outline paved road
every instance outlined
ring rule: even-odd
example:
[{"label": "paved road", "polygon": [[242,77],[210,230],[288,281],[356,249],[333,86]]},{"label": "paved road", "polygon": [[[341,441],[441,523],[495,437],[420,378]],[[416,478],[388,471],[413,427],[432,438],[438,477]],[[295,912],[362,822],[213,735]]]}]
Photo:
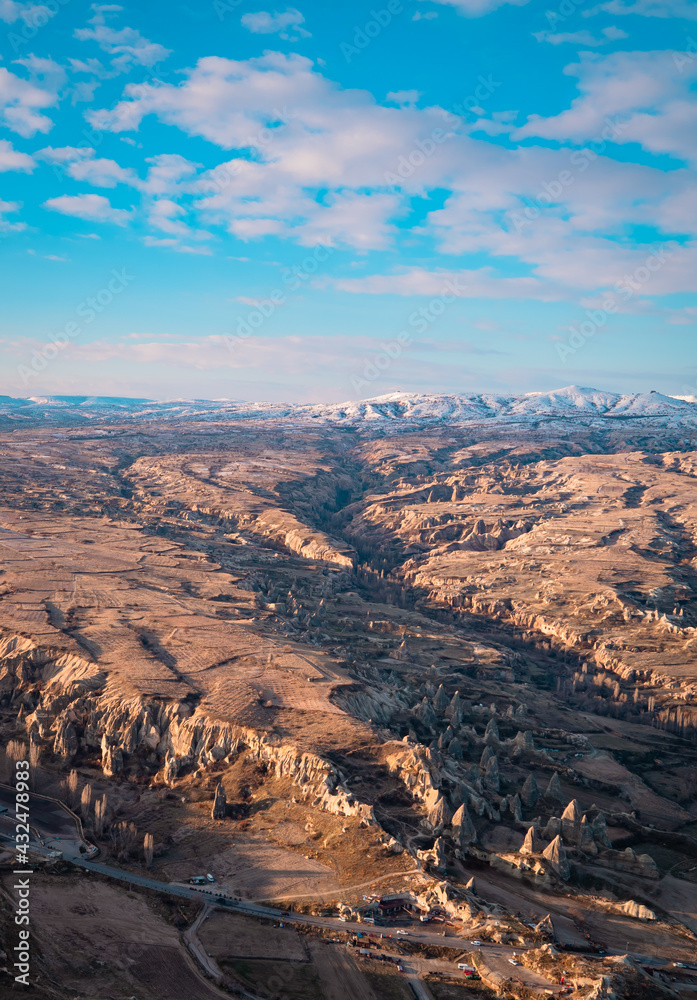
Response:
[{"label": "paved road", "polygon": [[[295,914],[283,918],[279,909],[235,898],[218,886],[190,886],[186,884],[165,882],[94,860],[87,860],[80,849],[90,846],[83,840],[79,824],[69,811],[53,800],[31,793],[30,811],[37,838],[32,844],[32,849],[47,856],[52,848],[61,850],[65,860],[82,869],[165,894],[203,903],[205,907],[188,933],[187,947],[208,975],[217,980],[222,976],[220,969],[207,955],[196,934],[199,927],[219,898],[225,898],[224,907],[242,914],[304,924],[335,931],[368,934],[390,934],[398,941],[395,931],[370,925],[343,922],[335,918],[310,916]],[[522,966],[513,968],[508,961],[518,949],[504,945],[484,944],[479,947],[488,966],[502,975],[521,978],[532,986],[549,988],[552,984]],[[411,956],[403,962],[410,983],[420,1000],[433,1000],[420,977],[431,971],[453,971],[453,963],[421,959]],[[460,936],[450,936],[429,928],[416,927],[407,934],[409,942],[456,948],[465,951],[476,950],[471,942]],[[14,789],[0,785],[0,804],[14,806]],[[57,835],[50,827],[54,824],[62,831]],[[646,956],[632,955],[636,959],[645,961]]]},{"label": "paved road", "polygon": [[182,940],[192,955],[207,974],[217,982],[221,982],[224,978],[222,972],[216,962],[206,951],[198,936],[198,932],[201,926],[210,915],[212,911],[212,906],[206,904],[190,927],[182,934]]},{"label": "paved road", "polygon": [[419,1000],[433,1000],[433,998],[426,986],[421,980],[412,976],[407,978],[408,983]]}]

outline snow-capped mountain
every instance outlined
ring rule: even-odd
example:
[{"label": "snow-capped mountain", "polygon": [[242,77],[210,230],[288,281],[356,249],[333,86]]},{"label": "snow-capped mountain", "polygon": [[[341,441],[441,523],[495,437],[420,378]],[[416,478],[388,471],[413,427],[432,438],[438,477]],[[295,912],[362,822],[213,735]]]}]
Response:
[{"label": "snow-capped mountain", "polygon": [[274,420],[288,422],[314,422],[352,426],[359,429],[363,426],[396,425],[411,429],[419,426],[494,423],[536,425],[564,421],[608,425],[632,420],[649,425],[683,427],[688,433],[697,428],[697,399],[693,397],[667,396],[657,393],[622,394],[569,385],[557,390],[513,396],[489,394],[434,394],[395,392],[363,400],[326,404],[298,404],[188,399],[177,399],[161,401],[123,397],[53,396],[22,398],[0,397],[0,423],[5,426],[105,424],[139,421],[207,421]]}]

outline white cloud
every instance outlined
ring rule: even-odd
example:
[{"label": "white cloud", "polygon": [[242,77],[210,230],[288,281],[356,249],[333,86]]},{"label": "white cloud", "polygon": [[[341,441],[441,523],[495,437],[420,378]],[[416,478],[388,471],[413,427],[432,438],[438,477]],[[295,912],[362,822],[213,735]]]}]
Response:
[{"label": "white cloud", "polygon": [[480,17],[508,3],[518,6],[522,6],[527,4],[530,0],[432,0],[432,2],[455,7],[459,12],[468,17]]},{"label": "white cloud", "polygon": [[6,23],[12,23],[20,18],[21,5],[13,0],[0,0],[0,19]]},{"label": "white cloud", "polygon": [[560,298],[559,293],[555,294],[548,285],[532,277],[506,277],[498,275],[489,267],[470,270],[451,270],[443,269],[432,271],[414,265],[390,275],[374,275],[352,279],[332,279],[329,283],[337,289],[349,292],[367,294],[388,294],[404,296],[438,297],[444,294],[460,298],[494,297],[499,298],[517,297],[545,299]]},{"label": "white cloud", "polygon": [[141,184],[141,189],[152,195],[158,195],[176,191],[182,182],[193,177],[196,173],[201,164],[195,163],[178,154],[160,154],[146,159],[146,163],[150,165],[146,181]]},{"label": "white cloud", "polygon": [[[535,118],[517,130],[506,112],[447,131],[452,122],[439,107],[417,108],[410,92],[392,92],[389,98],[407,101],[399,106],[382,106],[366,91],[340,89],[300,56],[270,53],[244,62],[212,57],[203,59],[177,83],[128,87],[117,107],[93,112],[92,125],[116,132],[137,128],[147,115],[235,152],[215,169],[196,175],[196,165],[180,157],[157,158],[139,189],[171,204],[153,210],[151,223],[173,240],[205,239],[193,225],[184,233],[185,216],[172,207],[183,199],[204,228],[222,227],[244,241],[277,235],[308,247],[319,241],[366,250],[388,248],[397,238],[395,223],[409,208],[411,198],[439,189],[451,192],[444,205],[411,230],[411,239],[436,238],[441,253],[488,255],[517,262],[521,278],[498,277],[495,268],[476,275],[481,285],[497,289],[496,294],[571,295],[596,288],[647,253],[632,237],[631,226],[643,226],[670,233],[695,233],[697,223],[680,205],[690,204],[691,176],[685,169],[666,171],[603,157],[603,140],[585,155],[574,149],[527,146],[515,149],[474,136],[474,130],[502,132],[525,138],[557,128],[560,143],[568,123]],[[583,128],[598,128],[591,138],[602,137],[608,112],[637,100],[648,108],[655,97],[660,107],[686,83],[662,81],[656,69],[670,63],[670,52],[639,72],[634,62],[643,54],[617,53],[604,59],[589,56],[573,68],[590,94],[593,74],[598,75],[597,93],[607,102],[578,115],[572,142],[585,142]],[[623,60],[627,60],[629,87],[622,87]],[[524,214],[531,203],[536,207],[531,223]],[[686,280],[671,264],[678,285]],[[569,180],[560,185],[559,174],[568,174]],[[429,139],[439,129],[440,143]]]},{"label": "white cloud", "polygon": [[548,30],[532,33],[538,41],[544,41],[554,45],[567,44],[595,47],[607,44],[611,41],[624,39],[628,37],[627,33],[613,26],[609,26],[601,30],[602,37],[595,36],[587,29],[566,33],[560,32],[556,33]]},{"label": "white cloud", "polygon": [[654,51],[650,52],[616,52],[602,58],[583,53],[580,62],[566,67],[565,72],[578,78],[581,96],[574,100],[570,108],[552,117],[531,116],[526,124],[512,133],[513,140],[535,137],[579,143],[603,138],[609,127],[615,131],[612,141],[619,143],[637,142],[647,150],[656,153],[668,153],[697,162],[697,103],[690,89],[692,81],[697,78],[697,59],[687,60],[682,73],[678,73],[670,52]]},{"label": "white cloud", "polygon": [[[200,206],[209,222],[228,226],[233,233],[245,239],[272,234],[294,235],[302,244],[322,236],[362,248],[385,246],[390,231],[387,215],[399,209],[399,196],[380,194],[357,196],[344,189],[385,188],[387,171],[395,169],[400,155],[412,152],[416,138],[444,126],[443,113],[436,109],[381,107],[367,91],[341,91],[314,70],[310,61],[299,56],[269,53],[244,63],[212,57],[201,60],[180,85],[126,87],[126,98],[112,110],[97,111],[90,115],[92,125],[118,132],[138,127],[148,113],[193,135],[200,135],[224,148],[249,148],[253,158],[236,157],[208,172],[193,187],[202,198]],[[423,182],[437,169],[435,156],[423,172]],[[331,193],[319,203],[315,192],[327,188]]]},{"label": "white cloud", "polygon": [[134,187],[138,186],[138,178],[133,170],[122,167],[113,160],[101,158],[82,158],[69,163],[67,167],[67,173],[76,180],[84,181],[94,186],[112,188],[121,183]]},{"label": "white cloud", "polygon": [[309,247],[318,243],[347,245],[359,249],[386,249],[391,243],[396,230],[388,220],[400,213],[401,199],[394,195],[380,193],[366,194],[351,192],[339,192],[330,197],[327,204],[318,206],[301,228],[298,241]]},{"label": "white cloud", "polygon": [[168,249],[176,252],[199,255],[211,255],[211,249],[204,246],[193,246],[186,244],[182,244],[177,238],[158,238],[150,236],[146,236],[143,241],[146,246],[151,247],[159,247]]},{"label": "white cloud", "polygon": [[75,147],[69,146],[53,148],[49,146],[39,150],[34,154],[36,158],[53,164],[65,164],[85,158],[94,157],[95,149],[88,147]]},{"label": "white cloud", "polygon": [[161,198],[154,201],[150,206],[148,218],[151,225],[155,228],[172,236],[198,240],[210,238],[210,233],[199,230],[194,230],[180,219],[188,213],[183,207],[170,199]]},{"label": "white cloud", "polygon": [[21,207],[20,202],[9,202],[0,200],[0,233],[15,232],[21,231],[25,229],[26,225],[20,222],[11,222],[4,218],[5,215],[17,212]]},{"label": "white cloud", "polygon": [[400,106],[404,106],[415,105],[421,96],[421,93],[417,90],[411,89],[413,90],[406,90],[390,92],[387,93],[386,98],[387,102],[395,103]]},{"label": "white cloud", "polygon": [[0,172],[9,171],[16,171],[31,172],[36,166],[34,159],[29,155],[15,150],[11,142],[3,139],[0,142]]},{"label": "white cloud", "polygon": [[41,113],[41,109],[53,106],[57,103],[57,93],[49,87],[45,89],[14,74],[4,67],[0,67],[0,124],[24,137],[31,137],[38,132],[46,133],[52,128],[53,122],[46,116]]},{"label": "white cloud", "polygon": [[650,17],[671,18],[697,19],[697,8],[692,0],[627,0],[608,0],[610,1],[587,11],[585,16],[591,16],[599,12],[604,12],[619,15],[626,15],[630,14]]},{"label": "white cloud", "polygon": [[122,226],[128,222],[132,213],[126,210],[113,208],[106,197],[94,194],[82,194],[74,196],[61,196],[47,200],[42,207],[66,215],[90,221],[109,222]]},{"label": "white cloud", "polygon": [[310,32],[300,26],[305,22],[304,16],[297,9],[289,8],[280,13],[275,11],[271,13],[264,11],[244,14],[241,19],[241,24],[253,33],[268,34],[279,33],[281,38],[285,40],[294,40],[311,37]]},{"label": "white cloud", "polygon": [[117,5],[105,5],[93,4],[94,15],[89,22],[93,27],[76,29],[73,36],[80,41],[95,41],[102,50],[112,56],[111,64],[116,72],[127,72],[134,66],[144,66],[151,67],[168,57],[172,52],[158,43],[152,42],[140,34],[139,30],[128,27],[117,29],[110,27],[106,22],[112,14],[120,12],[124,9]]},{"label": "white cloud", "polygon": [[29,2],[19,2],[19,0],[0,0],[0,20],[6,23],[12,24],[21,19],[30,27],[35,28],[46,23],[56,13],[56,9],[39,3]]}]

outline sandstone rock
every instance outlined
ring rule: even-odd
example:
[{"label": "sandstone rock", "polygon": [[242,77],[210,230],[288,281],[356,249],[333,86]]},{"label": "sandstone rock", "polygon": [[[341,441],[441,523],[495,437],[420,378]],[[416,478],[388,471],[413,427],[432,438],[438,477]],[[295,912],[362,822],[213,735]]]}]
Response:
[{"label": "sandstone rock", "polygon": [[535,930],[540,933],[552,938],[552,939],[556,938],[556,934],[552,920],[551,915],[548,914],[536,925]]},{"label": "sandstone rock", "polygon": [[561,833],[561,821],[559,817],[552,816],[548,821],[542,832],[542,834],[545,840],[552,840]]},{"label": "sandstone rock", "polygon": [[107,776],[113,776],[123,772],[123,753],[119,746],[108,745],[103,748],[102,763],[103,773]]},{"label": "sandstone rock", "polygon": [[596,844],[606,848],[611,849],[612,845],[607,830],[605,815],[600,811],[592,821],[592,827],[594,840]]},{"label": "sandstone rock", "polygon": [[529,774],[525,780],[520,795],[523,805],[527,808],[533,808],[537,802],[539,797],[539,790],[533,774]]},{"label": "sandstone rock", "polygon": [[441,795],[435,804],[428,813],[427,822],[430,828],[436,833],[440,833],[446,825],[450,823],[451,817],[451,812],[445,797]]},{"label": "sandstone rock", "polygon": [[565,842],[570,844],[577,845],[580,840],[580,836],[581,814],[579,809],[577,800],[573,799],[566,807],[562,813],[561,822],[561,830],[562,836]]},{"label": "sandstone rock", "polygon": [[221,820],[225,819],[227,811],[227,803],[225,790],[221,781],[216,788],[214,800],[212,807],[212,818],[215,820]]},{"label": "sandstone rock", "polygon": [[655,913],[647,907],[632,900],[630,900],[616,908],[619,912],[639,920],[646,921],[655,921],[657,918]]},{"label": "sandstone rock", "polygon": [[509,809],[515,821],[520,823],[522,820],[522,804],[519,796],[517,793],[509,798]]},{"label": "sandstone rock", "polygon": [[414,710],[414,714],[429,730],[433,730],[437,724],[437,717],[426,695],[421,702]]},{"label": "sandstone rock", "polygon": [[444,871],[446,866],[445,844],[442,837],[438,837],[430,850],[417,850],[417,858],[424,862],[429,863],[439,871]]},{"label": "sandstone rock", "polygon": [[554,772],[545,791],[545,798],[551,801],[562,802],[563,796],[561,784],[558,773]]},{"label": "sandstone rock", "polygon": [[564,845],[560,837],[556,836],[543,852],[543,856],[548,862],[553,871],[565,882],[570,876],[570,869]]},{"label": "sandstone rock", "polygon": [[581,821],[579,829],[579,836],[578,847],[585,853],[595,855],[598,851],[594,838],[592,826],[585,815]]},{"label": "sandstone rock", "polygon": [[528,730],[524,731],[519,731],[513,741],[515,748],[520,751],[534,751],[535,747],[534,739],[532,733]]},{"label": "sandstone rock", "polygon": [[446,714],[450,719],[451,725],[456,729],[461,725],[463,717],[463,711],[459,691],[456,691],[451,701],[449,706],[446,710]]},{"label": "sandstone rock", "polygon": [[481,756],[479,766],[485,770],[490,760],[496,756],[494,750],[490,746],[486,746]]},{"label": "sandstone rock", "polygon": [[522,845],[520,849],[520,854],[537,854],[542,851],[542,847],[537,836],[534,826],[530,826],[527,831]]},{"label": "sandstone rock", "polygon": [[500,736],[498,727],[496,721],[492,717],[487,724],[484,737],[485,741],[488,745],[494,745],[500,742]]},{"label": "sandstone rock", "polygon": [[466,806],[464,802],[458,809],[452,819],[452,825],[456,835],[456,840],[461,847],[465,847],[470,844],[476,842],[477,836],[476,831]]},{"label": "sandstone rock", "polygon": [[637,861],[646,872],[654,877],[658,875],[658,868],[653,858],[647,854],[642,854],[637,857]]},{"label": "sandstone rock", "polygon": [[441,683],[433,699],[433,706],[436,712],[440,715],[442,715],[448,707],[449,703],[448,697]]},{"label": "sandstone rock", "polygon": [[77,733],[73,724],[64,717],[60,719],[57,729],[53,747],[54,753],[61,756],[70,758],[74,756],[78,749],[78,740]]},{"label": "sandstone rock", "polygon": [[494,791],[498,792],[500,788],[500,778],[498,758],[494,756],[487,762],[484,780],[486,787]]},{"label": "sandstone rock", "polygon": [[446,860],[445,843],[442,837],[438,837],[433,846],[432,850],[434,867],[439,870],[445,870],[446,864]]}]

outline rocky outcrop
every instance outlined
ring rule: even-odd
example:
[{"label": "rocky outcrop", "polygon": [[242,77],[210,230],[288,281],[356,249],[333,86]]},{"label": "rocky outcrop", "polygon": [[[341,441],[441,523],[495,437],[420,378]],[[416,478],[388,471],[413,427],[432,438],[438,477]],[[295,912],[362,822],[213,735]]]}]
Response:
[{"label": "rocky outcrop", "polygon": [[222,782],[217,785],[211,812],[212,819],[217,820],[221,820],[225,819],[227,811],[227,802],[225,790]]},{"label": "rocky outcrop", "polygon": [[456,841],[462,849],[470,844],[476,842],[477,837],[476,830],[470,816],[466,805],[463,803],[457,810],[454,815],[452,820],[452,824],[455,835]]},{"label": "rocky outcrop", "polygon": [[594,840],[599,846],[610,849],[612,846],[607,830],[606,818],[602,812],[598,812],[591,822]]},{"label": "rocky outcrop", "polygon": [[533,774],[529,774],[525,780],[520,793],[521,801],[525,808],[533,808],[537,802],[539,797],[539,790]]},{"label": "rocky outcrop", "polygon": [[449,824],[451,817],[451,812],[445,796],[441,795],[429,812],[426,822],[434,833],[441,833],[444,827]]},{"label": "rocky outcrop", "polygon": [[245,751],[275,770],[276,776],[289,779],[314,806],[341,816],[355,816],[368,825],[376,823],[371,805],[360,802],[346,786],[336,768],[319,755],[290,746],[257,731],[211,717],[203,708],[193,709],[187,702],[162,699],[155,701],[129,691],[88,660],[59,649],[42,648],[28,638],[3,636],[0,640],[0,690],[18,690],[25,686],[40,687],[36,709],[23,720],[30,731],[43,727],[52,719],[55,752],[70,757],[81,747],[101,750],[103,774],[111,777],[124,772],[129,756],[143,752],[161,763],[161,781],[171,785],[183,774],[205,770],[209,765]]},{"label": "rocky outcrop", "polygon": [[552,802],[556,802],[560,804],[563,800],[563,794],[561,784],[558,773],[554,772],[549,782],[546,790],[544,794],[546,799]]},{"label": "rocky outcrop", "polygon": [[55,737],[53,747],[54,753],[63,757],[71,758],[77,753],[78,747],[78,737],[73,723],[63,716],[57,724]]},{"label": "rocky outcrop", "polygon": [[500,789],[500,775],[498,758],[494,755],[487,762],[484,780],[486,787],[493,791],[498,792]]},{"label": "rocky outcrop", "polygon": [[562,814],[561,821],[561,834],[565,843],[572,845],[578,845],[580,841],[581,813],[579,809],[577,800],[574,799],[567,805]]},{"label": "rocky outcrop", "polygon": [[520,854],[539,854],[542,850],[542,846],[536,833],[534,826],[530,826],[527,831],[522,845],[520,849]]},{"label": "rocky outcrop", "polygon": [[431,865],[438,871],[445,871],[446,865],[446,858],[445,843],[442,837],[438,837],[430,850],[417,850],[417,858],[423,862]]},{"label": "rocky outcrop", "polygon": [[543,856],[547,861],[550,867],[558,877],[565,881],[569,879],[570,875],[570,869],[565,848],[560,836],[556,836],[552,842],[547,846],[543,852]]},{"label": "rocky outcrop", "polygon": [[656,921],[657,918],[655,912],[643,905],[638,903],[633,900],[630,900],[620,905],[613,908],[618,912],[642,921]]}]

